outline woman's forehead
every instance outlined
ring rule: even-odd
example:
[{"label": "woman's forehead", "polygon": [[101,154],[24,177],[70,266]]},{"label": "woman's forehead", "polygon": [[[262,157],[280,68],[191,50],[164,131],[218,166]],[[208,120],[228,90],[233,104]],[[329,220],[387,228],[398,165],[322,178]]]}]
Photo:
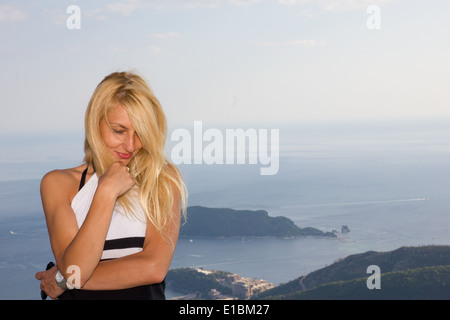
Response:
[{"label": "woman's forehead", "polygon": [[128,114],[124,107],[121,105],[117,105],[119,106],[112,107],[107,113],[107,121],[111,124],[118,124],[125,127],[132,127],[132,125]]}]

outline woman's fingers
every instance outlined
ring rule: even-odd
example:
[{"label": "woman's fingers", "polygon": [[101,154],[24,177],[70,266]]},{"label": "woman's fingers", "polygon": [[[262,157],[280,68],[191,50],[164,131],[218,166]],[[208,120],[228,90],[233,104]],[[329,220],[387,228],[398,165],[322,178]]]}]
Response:
[{"label": "woman's fingers", "polygon": [[129,190],[135,185],[135,181],[131,174],[130,175],[129,169],[126,165],[118,161],[113,163],[99,179],[99,184],[101,183],[108,188],[118,197],[125,193]]}]

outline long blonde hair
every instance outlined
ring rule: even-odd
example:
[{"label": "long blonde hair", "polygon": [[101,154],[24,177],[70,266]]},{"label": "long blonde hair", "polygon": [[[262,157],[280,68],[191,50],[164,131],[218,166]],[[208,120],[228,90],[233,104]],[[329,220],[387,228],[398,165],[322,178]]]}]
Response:
[{"label": "long blonde hair", "polygon": [[[148,219],[161,234],[167,235],[165,228],[172,218],[172,207],[174,202],[173,187],[180,191],[182,212],[185,216],[187,192],[179,171],[166,157],[164,153],[164,148],[167,132],[167,124],[165,115],[159,102],[147,83],[142,77],[134,73],[126,72],[114,72],[103,79],[95,90],[88,105],[85,117],[85,162],[93,165],[98,176],[102,175],[113,162],[112,157],[108,153],[101,137],[99,126],[101,119],[106,118],[108,111],[119,105],[125,108],[132,124],[142,144],[142,149],[136,153],[128,165],[138,187],[140,203]],[[123,195],[118,200],[128,213],[132,213],[132,203],[129,198],[130,191]]]}]

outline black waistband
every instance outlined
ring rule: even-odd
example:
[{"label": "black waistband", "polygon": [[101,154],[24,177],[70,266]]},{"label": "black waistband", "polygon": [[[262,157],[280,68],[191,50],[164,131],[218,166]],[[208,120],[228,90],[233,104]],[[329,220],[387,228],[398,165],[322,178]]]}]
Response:
[{"label": "black waistband", "polygon": [[75,289],[71,290],[67,290],[58,298],[61,300],[164,300],[166,299],[164,291],[165,291],[165,280],[163,282],[156,284],[140,286],[132,288],[119,290],[79,290]]}]

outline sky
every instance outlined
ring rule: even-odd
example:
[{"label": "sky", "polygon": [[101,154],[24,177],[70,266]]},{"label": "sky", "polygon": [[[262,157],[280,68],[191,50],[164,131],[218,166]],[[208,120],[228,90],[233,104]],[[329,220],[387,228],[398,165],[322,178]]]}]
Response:
[{"label": "sky", "polygon": [[[170,126],[191,126],[195,120],[211,126],[224,124],[245,127],[268,127],[288,123],[295,123],[367,119],[399,119],[450,116],[450,61],[450,18],[450,2],[443,0],[418,1],[412,0],[158,0],[151,1],[127,0],[71,1],[67,0],[11,1],[1,0],[0,5],[0,88],[2,98],[0,124],[0,135],[70,132],[83,130],[84,111],[95,86],[109,73],[121,70],[137,71],[147,79],[163,106]],[[79,9],[78,13],[69,9],[74,5]]]}]

